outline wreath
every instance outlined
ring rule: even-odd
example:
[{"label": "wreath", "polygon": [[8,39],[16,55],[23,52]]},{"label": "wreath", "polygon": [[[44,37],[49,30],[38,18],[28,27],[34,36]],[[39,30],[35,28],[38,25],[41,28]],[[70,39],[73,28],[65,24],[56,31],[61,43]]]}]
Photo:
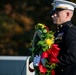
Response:
[{"label": "wreath", "polygon": [[33,63],[35,73],[35,75],[55,75],[55,70],[54,70],[57,66],[57,64],[59,61],[57,57],[59,52],[60,48],[59,49],[57,44],[54,44],[54,32],[53,31],[49,31],[49,29],[46,25],[45,27],[45,24],[38,23],[35,27],[36,32],[35,32],[31,45],[32,45],[31,52],[32,50],[32,54],[30,58],[30,62],[34,62]]}]

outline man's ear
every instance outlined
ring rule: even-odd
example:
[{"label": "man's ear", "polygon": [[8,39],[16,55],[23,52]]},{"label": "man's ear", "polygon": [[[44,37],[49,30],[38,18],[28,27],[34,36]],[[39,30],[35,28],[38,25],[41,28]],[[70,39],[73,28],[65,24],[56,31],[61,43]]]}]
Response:
[{"label": "man's ear", "polygon": [[69,12],[66,12],[67,16],[67,17],[71,14]]}]

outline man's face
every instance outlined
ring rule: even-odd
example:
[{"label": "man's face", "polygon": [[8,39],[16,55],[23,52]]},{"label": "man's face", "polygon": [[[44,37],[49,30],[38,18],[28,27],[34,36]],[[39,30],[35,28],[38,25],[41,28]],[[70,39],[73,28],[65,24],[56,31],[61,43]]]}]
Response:
[{"label": "man's face", "polygon": [[65,10],[60,10],[62,11],[56,10],[52,16],[51,16],[53,20],[53,23],[58,25],[64,23],[66,20],[67,15]]}]

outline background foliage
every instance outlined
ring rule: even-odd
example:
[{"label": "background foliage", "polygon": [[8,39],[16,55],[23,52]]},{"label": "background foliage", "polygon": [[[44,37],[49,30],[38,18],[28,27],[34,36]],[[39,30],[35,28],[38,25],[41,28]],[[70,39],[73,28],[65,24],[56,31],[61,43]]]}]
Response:
[{"label": "background foliage", "polygon": [[[52,0],[0,0],[0,55],[4,55],[5,57],[5,55],[20,56],[24,56],[31,55],[31,51],[29,50],[30,46],[30,43],[33,37],[35,30],[34,31],[34,26],[38,23],[42,23],[46,24],[49,28],[50,29],[55,30],[55,25],[53,25],[50,14],[50,12],[52,9],[52,8],[51,4]],[[73,20],[73,24],[76,24],[75,17],[76,19],[76,15],[75,13],[72,22]],[[71,1],[76,2],[75,0],[71,0]],[[76,9],[75,12],[76,14]]]}]

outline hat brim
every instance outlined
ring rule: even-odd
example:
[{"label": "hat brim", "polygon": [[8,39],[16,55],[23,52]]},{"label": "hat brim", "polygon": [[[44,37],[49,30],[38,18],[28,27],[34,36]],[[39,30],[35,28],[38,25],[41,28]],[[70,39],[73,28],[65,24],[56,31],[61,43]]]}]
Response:
[{"label": "hat brim", "polygon": [[[72,2],[68,1],[63,1],[57,0],[53,2],[58,2],[59,2],[72,5],[75,9],[76,8],[76,4]],[[55,3],[51,3],[53,4]]]},{"label": "hat brim", "polygon": [[50,15],[52,15],[57,11],[61,11],[66,9],[59,8],[55,8],[57,9],[50,11]]}]

